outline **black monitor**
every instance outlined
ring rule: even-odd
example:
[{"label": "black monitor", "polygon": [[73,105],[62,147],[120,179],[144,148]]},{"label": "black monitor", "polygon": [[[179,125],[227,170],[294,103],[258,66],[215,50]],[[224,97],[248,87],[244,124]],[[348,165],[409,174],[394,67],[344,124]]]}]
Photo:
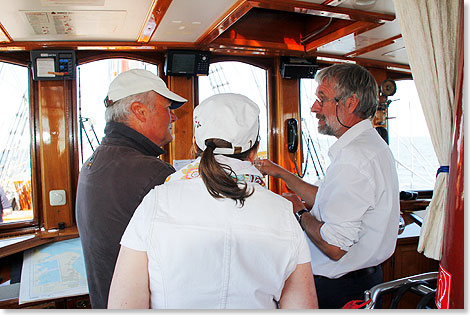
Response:
[{"label": "black monitor", "polygon": [[318,69],[318,65],[317,65],[315,57],[309,58],[284,57],[283,57],[281,57],[280,67],[281,77],[286,79],[309,78],[315,78],[316,73]]},{"label": "black monitor", "polygon": [[203,51],[187,50],[168,50],[166,54],[165,63],[164,67],[165,75],[180,76],[185,76],[208,75],[209,70],[210,56],[210,52]]}]

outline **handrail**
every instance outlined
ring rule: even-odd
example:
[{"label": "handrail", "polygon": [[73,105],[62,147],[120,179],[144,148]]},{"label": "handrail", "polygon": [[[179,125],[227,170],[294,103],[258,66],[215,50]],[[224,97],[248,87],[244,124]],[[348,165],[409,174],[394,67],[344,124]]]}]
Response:
[{"label": "handrail", "polygon": [[424,294],[429,293],[429,288],[421,284],[421,281],[426,281],[437,280],[438,276],[438,272],[430,272],[403,278],[390,281],[379,284],[370,289],[365,291],[364,298],[365,301],[370,301],[365,307],[365,309],[374,309],[375,305],[380,295],[397,289],[400,287],[416,282],[416,286],[423,286],[422,290],[420,289],[415,289]]}]

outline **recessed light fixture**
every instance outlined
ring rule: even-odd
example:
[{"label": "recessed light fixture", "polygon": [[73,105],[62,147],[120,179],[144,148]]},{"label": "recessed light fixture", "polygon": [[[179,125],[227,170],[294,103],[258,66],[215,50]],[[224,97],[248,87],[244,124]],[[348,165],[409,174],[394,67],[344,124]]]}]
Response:
[{"label": "recessed light fixture", "polygon": [[181,24],[183,22],[179,20],[173,20],[172,23],[179,24]]},{"label": "recessed light fixture", "polygon": [[376,4],[377,0],[354,0],[353,3],[353,7],[357,9],[366,10],[371,9]]}]

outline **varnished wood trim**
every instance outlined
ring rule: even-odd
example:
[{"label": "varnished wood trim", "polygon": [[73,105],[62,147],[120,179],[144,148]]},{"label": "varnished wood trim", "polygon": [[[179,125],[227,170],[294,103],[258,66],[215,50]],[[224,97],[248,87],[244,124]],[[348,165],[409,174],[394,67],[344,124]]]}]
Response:
[{"label": "varnished wood trim", "polygon": [[360,32],[366,29],[371,29],[369,28],[378,26],[379,25],[368,22],[359,21],[349,24],[349,25],[334,32],[328,34],[324,36],[318,38],[308,43],[305,48],[307,52],[311,52],[321,46],[341,38],[345,36],[356,32]]},{"label": "varnished wood trim", "polygon": [[11,53],[0,52],[0,62],[4,62],[20,66],[27,66],[30,59],[30,55],[29,52],[22,51],[20,52],[16,52],[16,53],[12,55]]},{"label": "varnished wood trim", "polygon": [[429,205],[430,201],[429,199],[427,200],[406,200],[408,201],[402,200],[400,202],[400,210],[402,211],[406,211],[410,212],[414,211],[423,210]]},{"label": "varnished wood trim", "polygon": [[194,105],[197,101],[195,98],[195,86],[194,81],[196,81],[198,77],[190,77],[168,76],[168,88],[175,93],[189,100],[181,107],[173,111],[177,118],[172,127],[173,135],[173,139],[168,148],[169,160],[171,164],[175,160],[193,159],[196,157],[192,154],[193,136],[193,113]]},{"label": "varnished wood trim", "polygon": [[6,246],[1,248],[0,253],[0,258],[1,258],[17,253],[45,244],[65,240],[79,237],[77,227],[73,227],[69,228],[52,232],[36,232],[35,237],[24,241]]},{"label": "varnished wood trim", "polygon": [[162,51],[171,48],[187,48],[189,49],[197,47],[194,43],[180,42],[153,42],[143,43],[131,42],[109,41],[98,42],[62,41],[50,41],[46,42],[38,41],[27,41],[25,42],[1,43],[0,46],[0,51],[8,51],[9,48],[18,48],[19,51],[27,51],[37,49],[56,49],[58,48],[80,50],[113,51]]},{"label": "varnished wood trim", "polygon": [[[301,154],[300,144],[299,149],[295,154],[288,152],[286,137],[287,139],[286,127],[288,119],[293,118],[297,119],[300,129],[300,79],[283,79],[278,71],[280,63],[280,58],[276,58],[274,68],[270,75],[274,79],[272,95],[273,101],[270,114],[270,127],[272,134],[272,141],[269,145],[270,158],[281,166],[295,174],[296,172],[294,161],[294,155],[300,168]],[[269,177],[270,190],[279,194],[289,191],[286,185],[281,179]]]},{"label": "varnished wood trim", "polygon": [[[75,80],[58,80],[56,81],[38,81],[35,90],[38,96],[39,114],[39,148],[40,156],[39,163],[41,167],[41,177],[42,212],[44,216],[44,228],[49,229],[57,228],[59,223],[63,222],[67,228],[73,225],[73,205],[76,201],[72,199],[73,194],[71,184],[72,167],[71,162],[70,153],[71,131],[67,122],[71,119],[77,119],[72,117],[71,110],[73,102],[73,87],[76,83]],[[66,194],[66,201],[65,205],[59,206],[51,206],[49,200],[50,190],[64,190]]]},{"label": "varnished wood trim", "polygon": [[402,36],[403,35],[399,34],[397,35],[392,37],[376,43],[351,52],[344,55],[346,57],[355,57],[381,48],[395,43],[396,40],[402,37]]},{"label": "varnished wood trim", "polygon": [[243,16],[252,8],[250,1],[244,0],[239,0],[220,18],[196,41],[197,45],[206,45],[210,43],[215,40],[218,36],[224,32]]},{"label": "varnished wood trim", "polygon": [[241,62],[247,64],[267,70],[273,67],[273,60],[269,58],[263,58],[250,56],[250,57],[241,56],[229,55],[212,55],[211,59],[211,63],[214,63],[228,61],[234,61]]},{"label": "varnished wood trim", "polygon": [[[389,71],[395,71],[395,70],[388,69],[389,67],[399,68],[404,70],[411,71],[410,66],[408,65],[401,64],[388,62],[369,59],[361,58],[351,58],[351,60],[353,60],[358,64],[365,66],[380,67],[387,68],[388,70]],[[410,74],[412,73],[407,73]]]},{"label": "varnished wood trim", "polygon": [[213,43],[221,46],[232,47],[238,47],[239,50],[241,46],[242,47],[256,48],[260,51],[265,51],[270,49],[273,50],[282,50],[297,51],[304,52],[304,46],[296,43],[291,43],[271,42],[255,40],[241,39],[237,39],[219,38]]},{"label": "varnished wood trim", "polygon": [[2,32],[7,39],[7,42],[13,42],[13,40],[7,31],[2,24],[1,22],[0,24],[0,32]]},{"label": "varnished wood trim", "polygon": [[343,2],[345,1],[343,0],[326,0],[322,3],[320,4],[324,5],[337,6]]},{"label": "varnished wood trim", "polygon": [[299,13],[308,14],[326,17],[330,17],[348,20],[371,22],[372,23],[382,23],[386,21],[392,21],[395,19],[395,15],[391,14],[386,14],[353,9],[332,6],[312,3],[308,2],[292,0],[249,0],[249,3],[254,7],[275,10]]},{"label": "varnished wood trim", "polygon": [[153,0],[152,6],[147,15],[146,20],[140,32],[138,37],[137,42],[142,43],[148,43],[152,37],[162,20],[172,1],[173,0]]},{"label": "varnished wood trim", "polygon": [[157,65],[164,62],[164,54],[161,52],[131,52],[119,51],[115,52],[103,51],[77,51],[76,56],[78,65],[82,65],[88,63],[101,60],[110,59],[116,59],[120,58],[125,59],[137,60]]},{"label": "varnished wood trim", "polygon": [[[381,61],[369,59],[361,58],[356,58],[340,56],[331,54],[323,53],[315,53],[312,55],[322,58],[330,59],[333,61],[329,61],[321,59],[317,62],[326,63],[330,63],[330,64],[347,61],[353,61],[364,66],[381,67],[383,68],[392,67],[410,71],[410,66],[408,65],[401,64]],[[392,69],[387,71],[393,71]]]}]

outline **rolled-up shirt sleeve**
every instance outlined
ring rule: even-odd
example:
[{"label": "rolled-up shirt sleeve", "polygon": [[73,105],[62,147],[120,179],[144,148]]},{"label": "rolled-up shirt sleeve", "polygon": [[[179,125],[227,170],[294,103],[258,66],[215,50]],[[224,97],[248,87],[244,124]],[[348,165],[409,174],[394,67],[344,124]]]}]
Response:
[{"label": "rolled-up shirt sleeve", "polygon": [[346,251],[358,241],[361,235],[361,229],[362,219],[367,210],[374,206],[374,195],[373,184],[370,179],[366,176],[358,169],[349,165],[345,164],[336,166],[334,174],[329,174],[331,180],[329,180],[326,187],[322,187],[326,194],[319,203],[318,207],[321,207],[322,217],[319,219],[324,222],[320,230],[322,238],[328,243],[338,247]]}]

